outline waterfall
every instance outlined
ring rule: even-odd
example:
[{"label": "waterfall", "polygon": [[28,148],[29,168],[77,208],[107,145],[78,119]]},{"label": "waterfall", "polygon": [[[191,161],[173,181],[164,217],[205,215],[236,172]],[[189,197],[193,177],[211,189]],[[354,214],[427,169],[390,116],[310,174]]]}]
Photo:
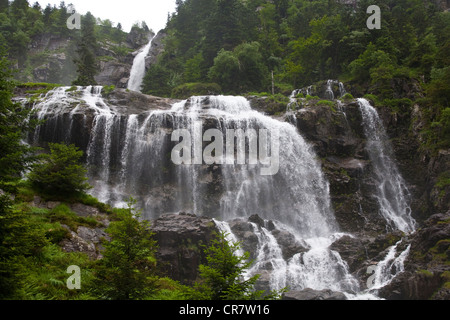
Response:
[{"label": "waterfall", "polygon": [[346,93],[346,91],[343,83],[337,80],[328,80],[327,83],[327,85],[325,93],[325,98],[329,100],[333,100],[335,99],[335,95],[333,89],[333,85],[338,85],[339,87],[339,96],[341,97],[345,95]]},{"label": "waterfall", "polygon": [[[285,258],[273,230],[251,223],[251,229],[256,239],[255,255],[256,262],[247,274],[264,273],[268,288],[277,290],[287,286],[292,290],[311,288],[317,290],[328,289],[345,292],[350,295],[360,292],[359,283],[349,272],[346,262],[330,246],[343,235],[340,231],[331,205],[329,186],[313,148],[302,136],[294,125],[274,119],[252,109],[247,98],[230,96],[199,96],[178,102],[166,109],[131,111],[109,104],[102,96],[102,86],[56,88],[49,92],[42,101],[34,106],[37,118],[47,120],[45,124],[37,128],[31,138],[35,141],[75,143],[84,150],[89,180],[94,187],[90,192],[102,201],[118,207],[124,206],[130,195],[136,198],[145,218],[154,219],[164,213],[190,212],[213,218],[219,229],[227,233],[229,241],[238,242],[229,224],[234,219],[246,220],[256,214],[266,221],[273,221],[277,230],[287,231],[304,245],[305,250]],[[391,157],[386,135],[375,109],[365,99],[359,99],[368,148],[379,185],[377,193],[381,213],[392,226],[406,232],[414,230],[414,223],[407,205],[408,195],[406,187]],[[397,246],[389,251],[384,263],[379,264],[377,287],[392,279],[386,276],[394,269],[400,271],[407,250],[397,255]],[[187,132],[191,139],[189,147],[179,154],[192,156],[188,163],[174,164],[173,151],[184,141],[173,135],[180,130]],[[214,156],[205,157],[206,150],[214,145]],[[262,174],[275,164],[276,170],[271,174]],[[254,151],[260,158],[253,162],[252,156]],[[242,155],[239,151],[239,145],[246,150]]]},{"label": "waterfall", "polygon": [[[339,253],[330,249],[331,244],[344,235],[343,233],[334,233],[328,237],[298,238],[307,248],[306,252],[298,253],[287,259],[284,258],[281,246],[271,231],[264,227],[257,226],[255,223],[250,223],[252,228],[253,233],[257,239],[257,245],[255,249],[255,262],[247,272],[246,276],[249,277],[256,274],[264,274],[264,281],[268,283],[266,286],[272,290],[279,290],[288,286],[290,290],[302,290],[307,288],[311,288],[317,290],[329,289],[349,293],[349,297],[360,291],[359,283],[349,272],[347,263],[340,257]],[[234,235],[228,223],[223,221],[219,222],[215,221],[219,229],[229,234],[229,241],[238,242],[238,237]],[[295,233],[292,229],[278,222],[276,224],[277,230],[289,230]]]},{"label": "waterfall", "polygon": [[[248,217],[257,213],[265,219],[273,219],[292,226],[304,236],[327,236],[337,229],[329,195],[329,187],[312,147],[302,137],[294,126],[271,118],[251,109],[249,101],[242,97],[218,96],[193,97],[175,104],[169,110],[150,110],[135,114],[125,114],[116,107],[109,105],[101,96],[101,87],[80,87],[75,90],[67,87],[54,89],[42,103],[36,105],[39,117],[48,121],[36,131],[34,141],[77,143],[85,152],[90,181],[94,188],[90,191],[94,196],[113,205],[123,204],[130,195],[135,196],[143,208],[144,216],[149,219],[157,218],[161,213],[186,211],[223,220]],[[236,159],[225,158],[224,163],[217,165],[217,170],[211,171],[212,166],[204,166],[202,160],[199,164],[175,165],[170,156],[177,142],[171,141],[171,134],[178,129],[184,129],[192,134],[192,155],[202,157],[203,133],[211,127],[218,129],[226,139],[228,131],[235,131],[235,149],[243,142],[245,163],[239,162],[238,152],[232,152]],[[259,148],[260,159],[257,163],[252,162],[247,152],[253,146]],[[261,158],[263,132],[267,137],[268,143],[265,158]],[[278,169],[274,175],[262,175],[272,167]],[[269,155],[278,151],[279,160]],[[211,195],[212,182],[217,191]],[[226,150],[227,141],[223,141],[223,146]]]},{"label": "waterfall", "polygon": [[333,80],[328,80],[327,83],[327,87],[325,93],[325,98],[329,100],[334,100],[334,93],[332,87],[335,81]]},{"label": "waterfall", "polygon": [[[270,276],[269,287],[279,289],[287,285],[299,288],[310,286],[323,289],[333,282],[336,289],[344,290],[350,288],[342,280],[350,277],[344,263],[337,253],[328,248],[336,238],[338,230],[331,204],[328,184],[312,146],[308,144],[293,125],[273,119],[252,109],[248,100],[242,97],[222,96],[209,96],[195,97],[176,103],[168,110],[149,110],[136,114],[124,114],[116,107],[108,104],[101,96],[101,87],[78,87],[74,90],[67,87],[54,89],[43,102],[35,106],[39,117],[48,121],[35,134],[36,140],[53,141],[63,137],[67,143],[79,138],[85,150],[90,183],[95,187],[89,192],[101,200],[115,206],[123,206],[130,195],[137,198],[146,219],[157,218],[161,213],[186,211],[214,218],[219,227],[230,235],[230,242],[234,239],[227,222],[235,218],[245,219],[257,213],[263,219],[276,221],[279,229],[288,229],[306,244],[309,252],[298,254],[286,261],[282,256],[279,244],[269,230],[253,225],[253,230],[258,239],[257,262],[250,272],[258,272],[270,265]],[[203,136],[210,127],[223,134],[224,163],[206,166],[203,161],[195,162],[197,156],[202,156]],[[175,165],[169,157],[178,141],[171,139],[174,131],[184,129],[193,136],[191,148],[194,163]],[[261,174],[271,164],[265,160],[276,157],[278,168],[272,175]],[[66,120],[73,129],[60,136],[53,134]],[[251,147],[258,147],[259,162],[251,162]],[[244,146],[244,161],[240,162],[238,146]],[[261,139],[265,131],[269,142],[264,156],[265,143]],[[227,140],[229,131],[236,133],[231,142]],[[88,134],[84,138],[74,134],[74,130]],[[227,149],[232,141],[231,153],[227,153]],[[210,189],[218,189],[215,194]]]},{"label": "waterfall", "polygon": [[140,49],[139,53],[135,56],[131,70],[129,79],[128,84],[128,89],[134,91],[140,92],[143,81],[145,74],[146,68],[145,63],[145,59],[148,55],[151,48],[152,43],[154,36],[152,36],[148,44],[144,47]]},{"label": "waterfall", "polygon": [[411,215],[411,210],[409,206],[410,196],[407,186],[398,169],[393,159],[391,147],[383,124],[376,110],[365,98],[358,99],[363,120],[364,131],[367,139],[366,149],[370,157],[377,185],[376,196],[380,209],[380,213],[386,220],[390,226],[401,231],[409,233],[415,231],[415,222]]},{"label": "waterfall", "polygon": [[370,284],[370,290],[376,290],[381,288],[385,286],[391,282],[395,277],[395,276],[404,271],[404,262],[408,255],[410,250],[411,244],[405,250],[398,254],[398,246],[401,244],[402,240],[399,240],[395,245],[388,248],[388,252],[385,258],[377,264],[375,270],[372,284]]}]

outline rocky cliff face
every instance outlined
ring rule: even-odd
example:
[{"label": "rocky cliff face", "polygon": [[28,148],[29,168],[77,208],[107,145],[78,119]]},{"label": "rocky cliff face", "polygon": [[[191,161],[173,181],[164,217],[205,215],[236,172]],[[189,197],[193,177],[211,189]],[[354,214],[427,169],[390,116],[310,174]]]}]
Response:
[{"label": "rocky cliff face", "polygon": [[[48,83],[56,83],[64,85],[71,85],[72,81],[76,78],[76,67],[73,61],[76,56],[76,42],[71,36],[61,36],[49,34],[42,34],[33,39],[29,48],[28,53],[30,64],[28,70],[23,70],[18,76],[19,80],[25,82]],[[144,32],[140,29],[132,29],[128,35],[126,41],[120,44],[109,42],[99,42],[99,47],[96,53],[98,58],[99,71],[95,78],[98,84],[103,85],[114,85],[119,88],[126,88],[134,57],[139,49],[147,44],[150,36],[150,32]],[[129,51],[128,55],[117,52]]]},{"label": "rocky cliff face", "polygon": [[149,54],[148,55],[145,60],[146,64],[146,69],[148,70],[150,66],[156,62],[158,58],[164,51],[164,45],[163,41],[167,35],[164,31],[165,30],[161,30],[161,31],[157,33],[155,37],[153,39]]},{"label": "rocky cliff face", "polygon": [[192,214],[182,213],[178,214],[166,214],[152,222],[152,230],[158,243],[158,248],[157,257],[160,263],[159,267],[164,275],[181,282],[185,284],[192,284],[198,279],[198,269],[201,264],[206,262],[206,258],[204,251],[214,236],[219,232],[214,222],[211,218],[203,217],[198,217]]}]

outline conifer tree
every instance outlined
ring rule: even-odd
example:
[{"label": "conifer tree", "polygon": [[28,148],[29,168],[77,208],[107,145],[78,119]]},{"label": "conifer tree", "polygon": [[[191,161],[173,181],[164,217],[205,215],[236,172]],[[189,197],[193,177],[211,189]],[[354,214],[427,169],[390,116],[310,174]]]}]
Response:
[{"label": "conifer tree", "polygon": [[138,300],[146,298],[157,290],[156,279],[156,261],[155,257],[156,249],[156,242],[153,238],[153,234],[150,229],[150,225],[149,221],[145,220],[140,221],[141,212],[135,210],[134,206],[137,202],[131,198],[128,203],[128,208],[124,209],[120,209],[117,213],[118,220],[112,222],[106,230],[111,237],[111,241],[104,243],[105,250],[102,252],[103,258],[99,263],[96,281],[96,288],[94,289],[101,298],[116,300]]},{"label": "conifer tree", "polygon": [[77,67],[78,78],[73,82],[73,85],[85,86],[96,85],[95,76],[98,70],[96,58],[97,43],[94,30],[96,21],[94,16],[89,11],[82,20],[81,33],[81,37],[76,51],[78,55],[78,58],[74,60]]},{"label": "conifer tree", "polygon": [[33,128],[33,121],[28,121],[29,114],[29,110],[23,108],[20,104],[12,102],[13,92],[15,84],[12,80],[12,73],[10,68],[10,64],[6,56],[6,51],[0,48],[0,188],[3,183],[19,179],[24,170],[26,170],[32,162],[34,158],[32,155],[33,151],[28,145],[21,143],[27,131]]},{"label": "conifer tree", "polygon": [[79,162],[80,158],[83,156],[83,152],[77,149],[74,145],[54,144],[49,144],[51,153],[43,155],[43,161],[35,166],[33,170],[29,173],[29,178],[33,185],[44,191],[52,194],[65,195],[71,195],[80,192],[84,192],[92,187],[87,183],[86,170]]},{"label": "conifer tree", "polygon": [[260,299],[271,300],[278,300],[287,289],[275,290],[267,294],[263,291],[255,290],[255,285],[260,276],[259,274],[246,278],[245,275],[252,263],[249,259],[249,253],[239,254],[241,243],[234,243],[227,241],[227,233],[221,232],[217,238],[213,239],[209,247],[205,249],[207,263],[199,266],[200,276],[200,282],[197,282],[193,288],[187,288],[185,294],[188,299],[199,300],[256,300]]}]

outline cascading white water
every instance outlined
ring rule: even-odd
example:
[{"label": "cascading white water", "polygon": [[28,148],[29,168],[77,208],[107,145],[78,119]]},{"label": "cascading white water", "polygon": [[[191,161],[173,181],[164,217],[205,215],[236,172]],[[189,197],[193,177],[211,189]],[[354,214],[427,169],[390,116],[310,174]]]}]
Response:
[{"label": "cascading white water", "polygon": [[391,282],[395,277],[399,273],[404,271],[404,262],[408,255],[410,250],[411,244],[403,251],[399,255],[397,249],[402,241],[401,239],[396,245],[390,247],[386,256],[385,259],[379,262],[375,270],[373,283],[370,287],[370,290],[376,290],[381,288],[385,286]]},{"label": "cascading white water", "polygon": [[[94,118],[94,126],[92,131],[93,133],[87,149],[87,159],[88,163],[94,163],[98,159],[102,159],[98,169],[99,172],[96,179],[91,181],[94,187],[93,190],[93,195],[103,202],[107,202],[109,200],[110,190],[109,178],[110,174],[111,144],[113,126],[117,118],[119,117],[104,101],[101,94],[102,88],[101,86],[97,86],[93,87],[87,87],[83,94],[82,99],[86,102],[90,109],[95,111]],[[96,147],[97,143],[103,139],[103,144],[101,148]]]},{"label": "cascading white water", "polygon": [[345,87],[344,87],[343,83],[337,80],[328,80],[327,82],[327,86],[325,94],[325,98],[329,100],[333,100],[335,99],[335,95],[333,89],[333,85],[337,84],[339,87],[339,93],[340,97],[344,96],[346,93]]},{"label": "cascading white water", "polygon": [[334,100],[334,93],[332,89],[332,86],[334,82],[334,80],[328,80],[327,82],[327,86],[325,94],[325,98],[329,100]]},{"label": "cascading white water", "polygon": [[129,79],[128,84],[128,89],[134,91],[140,92],[143,81],[145,74],[146,67],[145,63],[145,59],[148,55],[151,48],[152,42],[154,37],[152,36],[148,44],[140,50],[138,54],[135,56],[131,70]]},{"label": "cascading white water", "polygon": [[409,233],[415,231],[415,222],[411,215],[411,210],[409,205],[410,195],[407,186],[398,169],[393,159],[391,147],[383,124],[375,108],[371,106],[368,100],[362,98],[358,99],[363,120],[364,131],[367,139],[366,149],[370,157],[377,185],[377,191],[376,195],[380,209],[380,213],[392,227],[401,231]]},{"label": "cascading white water", "polygon": [[[155,218],[161,213],[186,211],[214,217],[219,228],[230,234],[230,241],[236,240],[227,222],[238,217],[244,219],[256,214],[267,220],[275,221],[278,229],[288,230],[304,243],[307,251],[296,254],[287,260],[283,258],[279,243],[268,229],[252,225],[258,241],[256,252],[257,261],[249,273],[257,273],[263,269],[270,272],[269,284],[271,289],[279,289],[285,286],[300,290],[308,287],[319,290],[326,289],[347,292],[360,292],[358,282],[348,273],[348,267],[336,251],[330,250],[330,245],[341,236],[331,206],[329,187],[312,147],[303,138],[295,126],[273,119],[251,109],[249,101],[242,97],[213,96],[207,97],[193,97],[175,104],[169,110],[150,110],[135,114],[124,114],[107,104],[101,95],[101,87],[64,87],[49,92],[43,102],[35,106],[38,118],[49,120],[49,125],[36,129],[35,138],[41,134],[44,141],[77,139],[71,132],[77,132],[85,148],[90,181],[95,186],[91,193],[101,200],[121,207],[131,194],[139,200],[146,218]],[[279,171],[274,175],[260,175],[263,164],[239,164],[235,161],[226,164],[205,166],[204,164],[174,165],[169,158],[175,143],[169,138],[175,129],[186,129],[193,134],[193,155],[204,146],[202,139],[203,131],[200,121],[208,128],[216,128],[225,134],[227,130],[241,129],[245,133],[265,129],[279,137]],[[368,150],[371,155],[375,173],[383,186],[377,194],[383,216],[401,231],[413,231],[414,224],[406,205],[407,194],[403,182],[387,150],[386,137],[376,111],[364,100],[359,100],[368,142]],[[216,174],[214,187],[220,195],[217,199],[210,195],[211,181]],[[397,256],[397,270],[401,270],[401,263],[407,252]],[[389,269],[380,264],[380,274]],[[380,285],[387,282],[380,276]],[[392,190],[400,194],[393,197]],[[61,126],[65,132],[59,135]]]}]

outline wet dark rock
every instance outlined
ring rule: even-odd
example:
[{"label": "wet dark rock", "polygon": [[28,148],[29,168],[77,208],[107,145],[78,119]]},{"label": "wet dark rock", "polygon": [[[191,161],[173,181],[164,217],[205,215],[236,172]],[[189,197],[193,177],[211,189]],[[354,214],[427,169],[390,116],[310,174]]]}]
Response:
[{"label": "wet dark rock", "polygon": [[123,90],[125,89],[116,89],[110,94],[106,96],[106,101],[112,106],[121,114],[125,115],[132,114],[139,114],[147,112],[153,110],[167,110],[171,108],[174,103],[178,101],[173,99],[163,98],[142,94],[138,92]]},{"label": "wet dark rock", "polygon": [[186,213],[178,214],[166,214],[161,216],[152,223],[152,230],[158,243],[158,249],[157,256],[160,262],[160,266],[165,275],[186,284],[191,284],[198,278],[198,268],[200,264],[205,262],[204,248],[218,231],[213,220],[206,217],[199,217],[195,215]]},{"label": "wet dark rock", "polygon": [[258,229],[264,228],[271,233],[276,240],[283,254],[283,258],[287,260],[291,258],[296,254],[307,251],[308,246],[304,243],[300,243],[298,239],[293,234],[286,230],[277,229],[273,222],[262,219],[257,215],[253,215],[248,220],[236,219],[229,222],[230,227],[233,233],[242,243],[242,247],[244,251],[249,251],[251,259],[256,259],[255,255],[259,246],[258,238],[255,233],[254,226],[251,224],[254,223]]},{"label": "wet dark rock", "polygon": [[395,300],[422,300],[429,299],[450,300],[450,266],[447,261],[450,261],[450,210],[445,214],[438,214],[431,216],[417,232],[410,236],[408,243],[411,247],[410,252],[405,262],[405,271],[397,276],[390,284],[379,290],[380,297]]},{"label": "wet dark rock", "polygon": [[322,291],[310,289],[311,288],[307,288],[300,291],[290,291],[283,294],[282,300],[348,300],[344,293],[339,292],[335,292],[330,290],[322,290]]}]

